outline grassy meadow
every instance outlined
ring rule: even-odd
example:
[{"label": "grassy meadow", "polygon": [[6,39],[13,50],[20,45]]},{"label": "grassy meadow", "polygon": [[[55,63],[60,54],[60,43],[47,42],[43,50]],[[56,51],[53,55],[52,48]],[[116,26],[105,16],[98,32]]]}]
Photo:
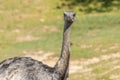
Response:
[{"label": "grassy meadow", "polygon": [[[41,50],[47,52],[52,52],[55,54],[51,57],[58,57],[60,53],[62,40],[63,24],[64,24],[63,17],[63,11],[68,10],[66,9],[56,9],[56,4],[57,6],[60,2],[61,1],[53,0],[41,0],[10,0],[6,1],[2,0],[1,2],[0,0],[0,60],[2,60],[10,57],[19,56],[24,56],[24,52],[36,52]],[[77,19],[74,23],[71,28],[71,60],[72,62],[77,61],[77,65],[78,65],[80,69],[76,72],[72,74],[70,74],[70,80],[119,80],[120,78],[120,25],[120,14],[119,16],[120,11],[116,12],[102,13],[97,13],[85,14],[80,12],[75,9],[74,11],[76,11],[77,15]],[[98,61],[93,61],[96,60]],[[89,62],[92,61],[94,62]]]}]

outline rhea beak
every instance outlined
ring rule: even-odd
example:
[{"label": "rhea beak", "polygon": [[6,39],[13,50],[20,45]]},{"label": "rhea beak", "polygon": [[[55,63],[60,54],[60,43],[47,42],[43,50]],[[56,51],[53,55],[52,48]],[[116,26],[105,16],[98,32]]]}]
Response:
[{"label": "rhea beak", "polygon": [[75,16],[73,19],[72,17],[72,22],[76,21],[76,20]]}]

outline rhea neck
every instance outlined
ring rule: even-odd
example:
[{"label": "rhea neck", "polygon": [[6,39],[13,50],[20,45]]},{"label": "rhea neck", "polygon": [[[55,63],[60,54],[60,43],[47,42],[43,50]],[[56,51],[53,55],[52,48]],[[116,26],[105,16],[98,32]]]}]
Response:
[{"label": "rhea neck", "polygon": [[62,47],[61,54],[61,58],[68,57],[70,54],[70,27],[72,23],[73,22],[69,22],[65,21],[64,27],[63,38]]},{"label": "rhea neck", "polygon": [[69,73],[67,73],[69,65],[70,53],[70,27],[72,23],[72,22],[65,21],[63,35],[63,39],[62,46],[61,55],[56,65],[55,64],[55,69],[57,73],[61,74],[64,79],[66,75],[67,74]]}]

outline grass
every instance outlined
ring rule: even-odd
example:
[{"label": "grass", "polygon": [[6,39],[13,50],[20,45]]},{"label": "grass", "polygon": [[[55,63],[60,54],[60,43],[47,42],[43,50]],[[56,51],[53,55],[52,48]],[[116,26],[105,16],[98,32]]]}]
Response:
[{"label": "grass", "polygon": [[[76,58],[88,58],[92,57],[97,56],[108,53],[108,54],[111,53],[119,51],[119,49],[111,50],[109,50],[109,48],[116,45],[117,44],[118,46],[120,42],[119,39],[120,35],[119,28],[119,20],[120,16],[116,15],[118,16],[113,17],[114,15],[110,16],[112,15],[101,14],[103,15],[93,16],[88,16],[90,15],[84,16],[82,17],[75,22],[72,27],[71,37],[71,41],[72,45],[71,46],[71,50],[73,54],[73,59]],[[5,37],[2,43],[1,41],[1,44],[5,46],[14,48],[13,53],[14,53],[18,52],[15,50],[20,49],[22,53],[22,49],[40,49],[49,51],[53,51],[56,53],[60,52],[61,43],[62,37],[62,29],[63,23],[60,19],[60,22],[54,21],[54,20],[50,22],[46,22],[46,24],[43,24],[35,22],[31,20],[30,22],[26,22],[26,27],[24,27],[21,29],[11,26],[5,29],[4,28],[5,32],[4,31],[2,35],[1,33],[1,38],[2,40],[4,36]],[[15,43],[15,39],[20,36],[28,36],[26,35],[31,35],[36,37],[40,37],[42,39],[30,41],[17,42],[17,40]],[[21,30],[16,34],[15,32],[11,32],[15,29]],[[45,31],[43,31],[45,26],[47,26],[48,30],[47,32]],[[24,24],[16,24],[16,23],[13,25],[21,25],[25,26],[25,21]],[[95,49],[100,47],[100,51],[96,51]],[[51,28],[56,29],[56,31],[52,31],[50,30]],[[6,51],[7,47],[4,51],[4,49],[2,49],[1,53],[5,51]],[[103,49],[107,51],[106,52],[102,51]],[[58,47],[54,48],[54,46],[56,46]],[[8,52],[10,53],[9,49]],[[27,24],[27,23],[31,23],[29,24]],[[97,25],[100,24],[102,25]],[[56,45],[60,45],[58,46]],[[111,20],[113,21],[110,21]],[[10,29],[10,32],[9,31]]]},{"label": "grass", "polygon": [[[89,72],[79,73],[77,74],[81,75],[81,79],[83,76],[84,80],[89,80],[89,78],[93,78],[93,80],[119,80],[119,78],[117,78],[118,77],[120,73],[118,72],[119,70],[118,66],[120,65],[119,63],[119,59],[109,59],[111,60],[100,61],[100,62],[93,65],[89,65],[88,68],[93,69]],[[116,76],[116,78],[113,78],[112,77],[113,75]],[[88,76],[86,79],[85,75],[89,75]]]},{"label": "grass", "polygon": [[[59,10],[55,9],[56,5],[59,4],[59,1],[53,0],[52,4],[50,0],[38,0],[34,1],[30,0],[12,0],[8,0],[8,2],[4,1],[0,1],[1,6],[0,7],[0,56],[0,60],[2,60],[9,57],[20,56],[24,56],[23,52],[27,50],[38,51],[36,50],[41,50],[55,53],[55,56],[58,56],[61,49],[62,37],[63,27],[64,21],[63,23],[62,15],[64,10]],[[102,55],[111,55],[109,54],[120,52],[120,26],[119,28],[120,22],[120,17],[119,13],[112,13],[114,12],[108,13],[100,13],[102,14],[97,13],[85,15],[77,11],[77,19],[74,23],[71,28],[71,59],[73,60],[90,59],[88,58],[98,57]],[[92,73],[93,74],[88,74],[78,73],[70,75],[70,79],[72,80],[76,80],[81,77],[81,80],[88,80],[93,77],[93,80],[110,80],[109,77],[112,73],[112,72],[116,73],[116,72],[120,73],[116,70],[111,72],[104,76],[101,76],[98,74],[108,70],[105,69],[111,69],[110,64],[109,66],[109,61],[107,61],[102,63],[102,62],[92,65],[88,66],[94,69]],[[102,67],[105,66],[107,67]],[[85,77],[88,76],[87,78]]]},{"label": "grass", "polygon": [[[74,36],[73,39],[74,39],[72,48],[73,48],[73,53],[77,54],[77,57],[81,57],[86,58],[84,57],[90,58],[88,57],[98,56],[103,54],[105,53],[100,51],[102,50],[96,52],[96,48],[104,49],[106,50],[105,54],[110,53],[115,50],[110,50],[109,51],[109,47],[111,47],[115,45],[115,44],[119,45],[119,36],[120,38],[119,34],[120,34],[119,30],[119,26],[120,16],[112,15],[101,14],[103,15],[92,16],[88,16],[88,15],[83,17],[76,22],[78,23],[76,23],[74,28],[77,28],[73,30],[76,30],[74,31],[72,36]],[[114,49],[116,50],[115,51],[119,51],[119,49]],[[79,55],[81,56],[78,56]]]}]

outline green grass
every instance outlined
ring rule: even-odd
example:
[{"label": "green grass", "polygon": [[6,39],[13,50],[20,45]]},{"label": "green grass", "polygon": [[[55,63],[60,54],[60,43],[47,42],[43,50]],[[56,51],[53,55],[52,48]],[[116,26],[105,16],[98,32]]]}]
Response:
[{"label": "green grass", "polygon": [[[96,80],[119,80],[119,76],[120,72],[118,71],[120,71],[119,66],[120,65],[119,60],[118,58],[111,58],[113,59],[102,60],[99,62],[93,64],[85,65],[87,66],[82,65],[80,66],[83,66],[84,69],[78,71],[77,73],[73,74],[70,75],[70,80],[79,80],[77,79],[82,80],[91,80],[89,79]],[[88,70],[89,71],[84,71],[84,70]]]},{"label": "green grass", "polygon": [[[11,1],[7,2],[7,3],[3,1],[0,8],[4,7],[3,8],[0,15],[1,31],[0,37],[1,43],[0,41],[1,45],[0,51],[1,49],[1,54],[6,53],[6,54],[10,53],[14,53],[14,54],[19,51],[16,50],[22,51],[21,52],[26,49],[40,49],[50,51],[52,51],[56,53],[60,52],[61,45],[62,39],[62,35],[63,25],[64,23],[62,19],[62,11],[54,9],[52,9],[56,6],[51,4],[56,4],[57,6],[58,1],[54,1],[54,3],[46,3],[49,6],[44,6],[42,1],[34,2],[36,1],[31,2],[17,1],[13,0],[13,4]],[[71,48],[72,58],[88,58],[101,55],[104,54],[120,51],[119,49],[111,50],[108,49],[108,48],[120,43],[119,39],[120,35],[119,29],[120,18],[119,14],[115,13],[110,14],[110,13],[97,14],[83,15],[81,13],[77,12],[77,19],[74,23],[71,28],[71,44],[72,42]],[[16,39],[17,37],[21,37],[22,36],[26,37],[28,35],[41,38],[38,40],[29,41],[17,42]],[[95,49],[100,47],[98,46],[102,46],[100,51],[97,51]],[[101,52],[102,48],[106,50],[106,52]],[[38,7],[44,11],[39,12]],[[11,51],[8,51],[12,48],[15,50]],[[38,2],[40,2],[41,6],[38,5]],[[56,31],[52,31],[55,27]],[[16,33],[15,30],[19,30]],[[82,47],[82,46],[87,46],[83,48]],[[30,6],[31,7],[26,7],[26,6]],[[49,2],[49,0],[45,1]],[[45,28],[47,25],[47,29]],[[33,5],[29,5],[32,4],[33,2]],[[23,3],[22,4],[22,5],[19,4]],[[51,12],[48,11],[50,10]],[[20,46],[22,47],[17,47]]]},{"label": "green grass", "polygon": [[[120,16],[118,15],[111,15],[101,14],[97,16],[88,16],[90,15],[80,17],[80,18],[78,17],[77,21],[72,25],[71,30],[71,44],[72,42],[71,48],[73,59],[76,58],[88,58],[101,55],[104,54],[111,53],[115,52],[120,51],[119,49],[111,50],[108,49],[116,44],[119,45],[120,41],[119,40],[120,35],[119,28],[120,30],[119,26]],[[40,49],[50,51],[52,51],[56,53],[60,52],[61,45],[62,39],[62,32],[63,26],[63,22],[60,18],[60,22],[58,21],[52,21],[44,23],[39,23],[32,20],[34,19],[28,21],[30,21],[30,22],[25,21],[24,23],[25,24],[20,23],[18,24],[14,23],[14,25],[22,25],[20,26],[24,28],[20,28],[22,29],[9,25],[11,26],[4,29],[6,31],[1,34],[1,40],[4,41],[0,44],[9,47],[14,47],[13,53],[14,53],[18,52],[15,50],[20,49],[22,53],[22,49]],[[16,38],[20,36],[28,36],[26,35],[31,35],[36,37],[40,37],[40,40],[27,41],[19,42],[15,42],[15,38]],[[19,29],[20,31],[19,33],[11,32],[15,29]],[[49,30],[52,28],[56,28],[58,30],[56,32]],[[48,28],[48,31],[43,31],[45,26],[49,27]],[[7,50],[10,54],[10,51],[6,49],[2,49],[1,54],[2,52]],[[100,47],[100,51],[96,51],[95,49]],[[105,53],[101,51],[104,49],[107,51]],[[25,23],[26,22],[26,25]],[[27,24],[28,23],[30,24]],[[24,27],[25,26],[27,27]],[[51,27],[52,26],[54,27]],[[55,47],[56,46],[58,47]],[[85,46],[87,47],[84,47]]]},{"label": "green grass", "polygon": [[[95,15],[91,16],[84,16],[79,19],[78,20],[75,24],[73,28],[75,32],[72,33],[73,38],[72,39],[73,44],[72,49],[73,52],[71,52],[76,54],[72,54],[75,56],[77,54],[76,58],[77,57],[81,57],[86,58],[84,57],[90,58],[88,57],[98,56],[103,54],[112,53],[115,51],[118,51],[119,53],[119,49],[111,50],[108,49],[116,44],[119,45],[120,45],[119,42],[120,35],[119,28],[120,30],[119,25],[120,17],[119,15],[99,14],[101,15],[93,16]],[[102,49],[106,49],[107,52],[105,53],[101,52]],[[96,52],[95,48],[99,48],[99,46],[101,50]],[[82,46],[86,45],[84,46],[87,46],[82,48]],[[79,55],[81,56],[78,56]]]}]

